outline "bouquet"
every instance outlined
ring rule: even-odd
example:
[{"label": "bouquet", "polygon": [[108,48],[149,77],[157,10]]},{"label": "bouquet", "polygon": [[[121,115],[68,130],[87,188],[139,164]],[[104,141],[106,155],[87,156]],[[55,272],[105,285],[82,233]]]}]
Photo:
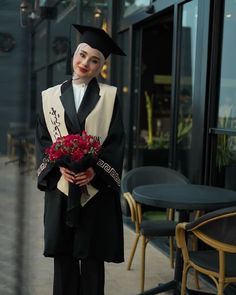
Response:
[{"label": "bouquet", "polygon": [[71,163],[75,163],[87,157],[97,157],[98,153],[100,149],[100,142],[98,138],[94,136],[88,134],[83,130],[82,135],[76,134],[70,134],[66,136],[60,137],[49,147],[45,151],[48,158],[50,162],[54,162],[56,163],[61,160],[65,159]]},{"label": "bouquet", "polygon": [[[45,149],[46,156],[48,161],[54,164],[59,167],[64,167],[76,173],[84,171],[91,167],[96,163],[97,159],[98,153],[101,147],[100,143],[99,138],[88,134],[83,130],[82,135],[76,134],[70,134],[59,138],[49,147]],[[67,203],[67,225],[74,227],[78,226],[78,223],[81,206],[80,203],[80,199],[82,194],[86,194],[86,186],[82,187],[73,183],[69,183],[69,191]]]}]

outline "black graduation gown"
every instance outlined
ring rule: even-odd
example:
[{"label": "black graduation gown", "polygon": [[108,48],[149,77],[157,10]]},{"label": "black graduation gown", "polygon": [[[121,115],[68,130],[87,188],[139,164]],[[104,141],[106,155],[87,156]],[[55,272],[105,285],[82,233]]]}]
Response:
[{"label": "black graduation gown", "polygon": [[[38,189],[45,191],[44,236],[45,242],[44,255],[50,257],[54,257],[58,255],[72,255],[78,258],[89,258],[112,262],[121,262],[124,260],[123,239],[123,227],[120,200],[119,185],[112,176],[101,167],[94,165],[96,175],[91,184],[100,191],[81,209],[80,224],[77,229],[68,227],[65,222],[66,216],[67,196],[57,189],[57,183],[61,175],[59,169],[48,163],[40,173],[38,177]],[[89,83],[77,115],[75,108],[72,85],[70,80],[62,84],[61,89],[61,100],[65,110],[65,121],[67,128],[69,134],[81,133],[85,125],[85,120],[88,115],[95,106],[99,99],[99,86],[95,77]],[[124,131],[117,97],[116,97],[110,126],[108,134],[103,144],[102,151],[99,158],[112,167],[121,176],[123,160],[124,144]],[[41,106],[38,117],[36,131],[36,146],[38,165],[42,164],[44,156],[44,149],[52,144],[51,138],[47,129],[42,108]]]}]

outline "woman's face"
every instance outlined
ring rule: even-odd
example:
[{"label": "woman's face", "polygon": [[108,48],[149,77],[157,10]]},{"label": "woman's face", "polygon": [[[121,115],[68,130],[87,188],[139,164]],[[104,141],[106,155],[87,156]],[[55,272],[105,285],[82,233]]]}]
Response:
[{"label": "woman's face", "polygon": [[100,68],[101,64],[101,54],[98,50],[93,48],[88,45],[81,47],[75,54],[73,60],[73,68],[74,72],[78,77],[83,78],[92,78],[98,75],[98,69]]}]

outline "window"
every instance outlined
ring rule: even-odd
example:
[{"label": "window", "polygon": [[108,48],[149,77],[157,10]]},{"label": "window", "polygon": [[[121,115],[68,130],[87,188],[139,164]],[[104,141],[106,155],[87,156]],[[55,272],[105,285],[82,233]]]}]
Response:
[{"label": "window", "polygon": [[218,116],[218,128],[236,128],[236,65],[235,50],[236,36],[235,32],[236,22],[236,2],[231,0],[225,0],[224,22],[223,33],[222,54],[221,69],[220,90]]}]

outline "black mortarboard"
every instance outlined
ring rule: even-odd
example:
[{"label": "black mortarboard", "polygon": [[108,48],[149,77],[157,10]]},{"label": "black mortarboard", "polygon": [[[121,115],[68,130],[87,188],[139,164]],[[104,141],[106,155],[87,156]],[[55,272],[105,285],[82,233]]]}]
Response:
[{"label": "black mortarboard", "polygon": [[[100,51],[104,55],[105,59],[111,54],[126,56],[126,55],[121,49],[106,32],[102,29],[95,27],[78,25],[76,24],[72,24],[74,28],[80,32],[82,36],[81,35],[80,43],[86,43],[92,47]],[[71,58],[70,39],[69,42],[69,54],[67,62],[67,74],[71,74]]]},{"label": "black mortarboard", "polygon": [[106,59],[111,53],[124,56],[126,55],[121,49],[106,32],[102,29],[95,27],[87,26],[83,26],[75,24],[72,25],[82,34],[81,40],[81,44],[82,42],[86,43],[92,47],[102,52],[105,58]]}]

